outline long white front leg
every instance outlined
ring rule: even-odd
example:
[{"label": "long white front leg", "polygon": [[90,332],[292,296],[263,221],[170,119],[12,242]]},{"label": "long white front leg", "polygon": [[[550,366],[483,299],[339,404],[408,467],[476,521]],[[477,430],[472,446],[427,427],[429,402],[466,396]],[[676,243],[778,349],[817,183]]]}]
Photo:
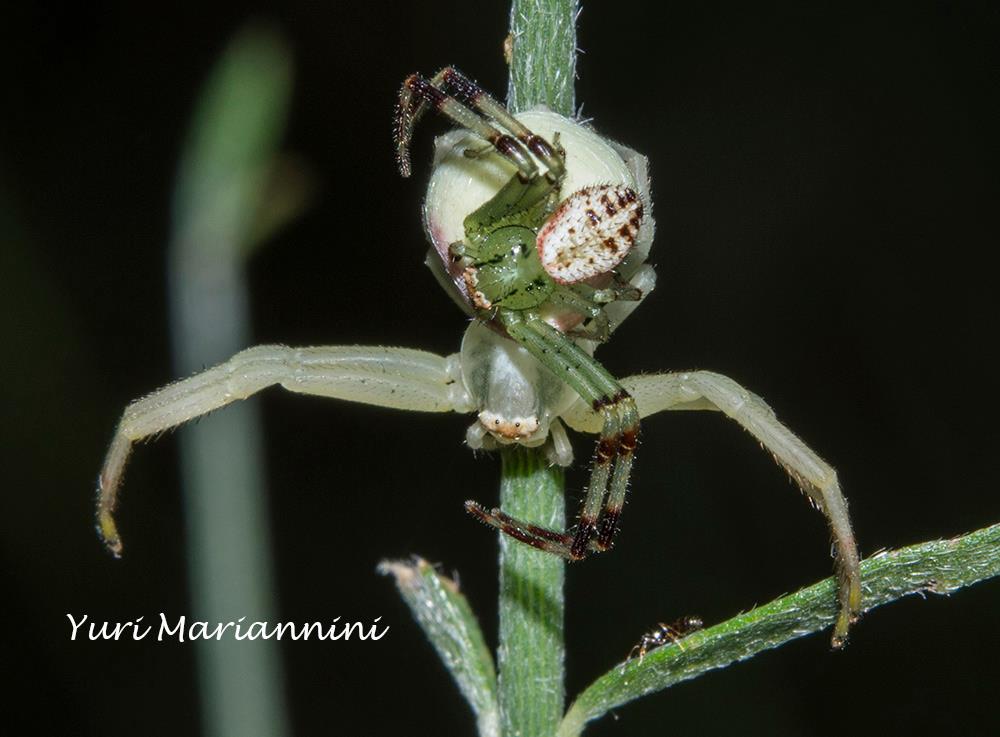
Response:
[{"label": "long white front leg", "polygon": [[[759,441],[827,517],[834,542],[841,611],[834,629],[833,642],[835,647],[844,643],[850,623],[856,619],[861,609],[859,558],[846,504],[834,469],[777,419],[772,409],[759,397],[726,376],[705,371],[631,376],[620,382],[633,395],[642,418],[666,410],[712,409],[720,411],[738,423]],[[571,428],[586,432],[600,432],[601,418],[579,402],[562,418]]]},{"label": "long white front leg", "polygon": [[129,404],[123,413],[98,480],[97,520],[99,533],[107,546],[117,556],[123,547],[113,517],[126,463],[135,442],[165,431],[238,400],[245,399],[270,386],[279,385],[293,392],[334,398],[393,408],[427,412],[470,411],[469,400],[459,371],[458,356],[444,357],[422,351],[400,348],[345,346],[294,348],[278,345],[263,345],[241,351],[226,362],[190,377],[173,383]]}]

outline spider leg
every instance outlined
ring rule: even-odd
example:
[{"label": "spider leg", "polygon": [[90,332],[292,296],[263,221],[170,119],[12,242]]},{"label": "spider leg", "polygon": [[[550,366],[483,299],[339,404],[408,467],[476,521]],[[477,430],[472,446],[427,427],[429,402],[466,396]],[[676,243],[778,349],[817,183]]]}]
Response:
[{"label": "spider leg", "polygon": [[639,301],[644,294],[640,288],[623,281],[616,275],[617,282],[613,286],[598,290],[584,284],[557,285],[549,298],[553,303],[562,305],[586,317],[584,326],[567,332],[573,337],[577,337],[602,343],[607,341],[612,330],[612,323],[607,311],[607,305],[617,301]]},{"label": "spider leg", "polygon": [[550,424],[550,443],[546,446],[546,450],[549,460],[552,465],[567,466],[571,465],[573,457],[572,447],[564,427],[558,418],[553,418]]},{"label": "spider leg", "polygon": [[465,501],[465,507],[467,511],[482,522],[495,528],[501,532],[511,537],[538,549],[568,559],[572,559],[572,548],[573,536],[565,533],[559,533],[540,526],[518,520],[504,513],[497,508],[487,510],[475,501]]},{"label": "spider leg", "polygon": [[[454,67],[449,66],[442,69],[425,82],[432,88],[447,96],[449,92],[457,100],[491,118],[500,126],[513,134],[520,144],[540,159],[547,167],[546,177],[551,183],[560,182],[565,173],[564,154],[543,138],[534,134],[514,117],[506,108],[476,83]],[[402,169],[404,159],[408,168],[408,147],[413,128],[431,104],[442,109],[426,91],[417,91],[410,83],[411,77],[404,83],[400,98],[400,109],[397,118],[397,144],[400,149],[400,164]],[[482,136],[487,140],[497,146],[489,136]],[[470,127],[457,120],[463,127]]]},{"label": "spider leg", "polygon": [[644,292],[639,288],[622,279],[620,275],[616,272],[612,272],[613,281],[611,286],[601,289],[593,289],[590,298],[596,302],[602,304],[618,301],[638,301],[643,298]]},{"label": "spider leg", "polygon": [[98,480],[97,519],[98,532],[111,552],[120,556],[122,545],[114,519],[120,485],[133,443],[159,434],[236,401],[247,398],[272,385],[280,385],[291,391],[408,410],[438,412],[471,410],[458,370],[457,357],[446,358],[422,351],[398,348],[329,346],[296,349],[278,345],[264,345],[243,350],[226,362],[195,375],[168,385],[128,405],[121,418]]},{"label": "spider leg", "polygon": [[429,105],[446,117],[492,144],[500,154],[506,157],[517,167],[519,178],[526,183],[538,175],[538,168],[525,146],[512,136],[496,128],[460,102],[443,91],[419,74],[413,74],[406,79],[402,85],[397,113],[395,133],[399,169],[402,176],[407,177],[411,173],[409,150],[414,125]]},{"label": "spider leg", "polygon": [[467,104],[479,110],[515,135],[517,139],[546,165],[548,169],[547,176],[552,183],[562,178],[565,172],[564,157],[543,138],[534,134],[508,111],[506,107],[497,101],[475,82],[453,67],[442,68],[432,79],[432,83],[437,82],[453,89],[455,94]]},{"label": "spider leg", "polygon": [[[721,411],[753,435],[786,471],[813,503],[827,518],[834,545],[840,612],[834,628],[833,645],[838,648],[845,642],[850,624],[857,619],[861,610],[861,589],[858,551],[845,501],[834,469],[777,419],[774,413],[763,400],[727,377],[706,370],[628,377],[621,382],[632,392],[642,417],[670,409],[708,409]],[[577,430],[593,432],[600,426],[601,418],[579,403],[562,417],[569,426]]]},{"label": "spider leg", "polygon": [[563,305],[583,315],[587,318],[582,329],[577,337],[582,337],[604,343],[610,335],[610,325],[609,320],[604,310],[601,306],[581,295],[570,287],[558,285],[549,297],[553,303]]},{"label": "spider leg", "polygon": [[582,559],[591,551],[610,548],[624,501],[639,429],[639,413],[632,398],[603,367],[569,338],[536,315],[502,311],[501,315],[509,335],[521,344],[544,365],[576,391],[604,420],[596,448],[590,481],[575,534],[552,531],[510,517],[497,509],[487,511],[474,502],[467,502],[467,509],[481,520],[526,543],[573,560]]}]

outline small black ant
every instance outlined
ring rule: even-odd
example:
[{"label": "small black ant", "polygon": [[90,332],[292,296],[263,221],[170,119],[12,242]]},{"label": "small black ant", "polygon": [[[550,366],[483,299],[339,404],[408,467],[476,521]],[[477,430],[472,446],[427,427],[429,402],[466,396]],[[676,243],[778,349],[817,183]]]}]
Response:
[{"label": "small black ant", "polygon": [[703,628],[704,624],[700,617],[688,615],[677,620],[671,624],[658,623],[657,627],[642,636],[638,644],[634,646],[625,661],[631,661],[637,654],[640,664],[648,652],[669,643],[677,643],[679,648],[683,650],[684,646],[681,640],[694,632]]}]

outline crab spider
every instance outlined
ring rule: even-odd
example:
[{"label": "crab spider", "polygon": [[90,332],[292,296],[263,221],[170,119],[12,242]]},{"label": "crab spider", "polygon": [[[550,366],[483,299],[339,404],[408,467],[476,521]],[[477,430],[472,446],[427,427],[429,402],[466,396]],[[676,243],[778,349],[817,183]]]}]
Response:
[{"label": "crab spider", "polygon": [[437,140],[433,172],[424,206],[424,225],[432,245],[427,261],[439,282],[472,318],[458,353],[445,357],[406,348],[346,346],[292,348],[278,345],[250,347],[220,365],[160,389],[128,405],[117,428],[98,481],[97,527],[108,548],[117,556],[123,548],[113,516],[131,445],[276,384],[294,392],[414,411],[476,413],[465,439],[469,447],[490,449],[509,444],[543,447],[552,463],[570,465],[573,454],[563,426],[599,435],[589,485],[575,532],[549,530],[470,501],[465,507],[480,520],[536,548],[574,560],[611,546],[626,493],[641,418],[669,409],[717,409],[741,425],[766,447],[828,519],[834,543],[841,610],[832,635],[835,646],[842,643],[861,606],[858,556],[845,502],[832,468],[786,428],[762,400],[724,376],[702,371],[634,376],[617,381],[592,357],[595,350],[655,286],[655,274],[645,261],[654,234],[644,157],[600,137],[585,125],[542,109],[514,115],[454,69],[448,67],[429,80],[414,74],[403,83],[395,133],[401,174],[409,175],[409,145],[414,124],[427,109],[435,109],[459,127]]}]

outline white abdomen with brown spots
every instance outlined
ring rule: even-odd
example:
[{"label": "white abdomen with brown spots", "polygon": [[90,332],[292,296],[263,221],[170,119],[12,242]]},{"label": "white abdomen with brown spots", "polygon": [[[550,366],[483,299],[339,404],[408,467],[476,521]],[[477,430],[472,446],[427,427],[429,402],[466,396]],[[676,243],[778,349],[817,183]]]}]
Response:
[{"label": "white abdomen with brown spots", "polygon": [[543,268],[558,283],[571,284],[609,273],[621,263],[635,244],[639,233],[644,209],[636,191],[623,185],[594,185],[574,192],[564,200],[537,234],[537,249]]}]

